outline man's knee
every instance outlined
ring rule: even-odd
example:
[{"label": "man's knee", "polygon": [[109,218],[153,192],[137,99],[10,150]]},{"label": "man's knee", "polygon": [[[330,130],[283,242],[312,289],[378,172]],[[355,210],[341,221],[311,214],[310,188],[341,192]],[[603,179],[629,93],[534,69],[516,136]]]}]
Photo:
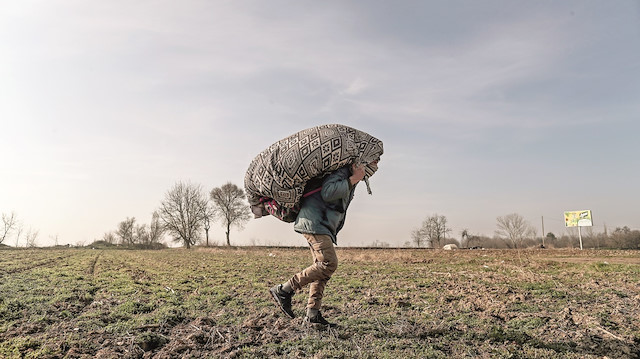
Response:
[{"label": "man's knee", "polygon": [[338,266],[338,262],[337,257],[333,256],[335,257],[329,259],[327,262],[327,270],[331,272],[331,273],[335,272]]},{"label": "man's knee", "polygon": [[321,262],[317,262],[316,264],[321,270],[325,278],[324,279],[328,280],[336,270],[338,266],[338,262],[336,257],[330,258],[332,257],[328,258],[325,258],[325,260]]}]

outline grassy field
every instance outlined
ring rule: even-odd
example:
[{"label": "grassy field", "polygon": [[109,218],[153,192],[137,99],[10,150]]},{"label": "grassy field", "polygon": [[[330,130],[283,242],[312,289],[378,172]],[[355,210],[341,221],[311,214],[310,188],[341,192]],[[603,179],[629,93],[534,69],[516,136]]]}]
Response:
[{"label": "grassy field", "polygon": [[[74,249],[60,250],[0,250],[0,357],[13,358],[238,358],[271,357],[313,358],[638,358],[640,354],[640,251],[527,251],[352,249],[338,247],[339,268],[326,289],[324,316],[340,323],[340,328],[323,330],[305,327],[301,318],[287,319],[274,307],[267,289],[310,263],[308,249],[262,248],[216,248],[212,249],[143,251]],[[301,317],[307,297],[302,292],[294,297],[294,310]]]}]

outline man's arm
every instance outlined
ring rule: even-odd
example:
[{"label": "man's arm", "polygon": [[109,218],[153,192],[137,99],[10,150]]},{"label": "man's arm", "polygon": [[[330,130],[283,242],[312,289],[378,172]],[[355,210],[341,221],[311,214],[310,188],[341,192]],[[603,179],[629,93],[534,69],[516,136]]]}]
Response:
[{"label": "man's arm", "polygon": [[363,165],[357,166],[353,165],[351,173],[347,168],[343,168],[334,172],[324,180],[321,193],[323,200],[329,202],[348,197],[350,194],[351,190],[358,182],[364,178],[365,173]]},{"label": "man's arm", "polygon": [[353,164],[351,168],[352,172],[352,174],[349,178],[349,179],[351,186],[353,186],[363,179],[366,173],[364,167],[365,169],[364,165],[360,164],[360,165]]}]

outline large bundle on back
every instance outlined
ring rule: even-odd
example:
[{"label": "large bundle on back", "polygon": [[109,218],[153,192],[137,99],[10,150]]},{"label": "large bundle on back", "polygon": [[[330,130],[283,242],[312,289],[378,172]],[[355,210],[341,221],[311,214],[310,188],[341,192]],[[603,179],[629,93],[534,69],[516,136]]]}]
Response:
[{"label": "large bundle on back", "polygon": [[[245,176],[245,189],[254,215],[258,218],[264,215],[271,214],[289,223],[294,220],[307,183],[314,178],[320,178],[346,165],[357,163],[366,165],[378,159],[383,154],[383,145],[381,141],[366,133],[347,126],[336,124],[318,126],[301,131],[275,143],[260,153],[251,163]],[[367,166],[365,169],[367,173],[366,180],[375,172],[375,166]]]}]

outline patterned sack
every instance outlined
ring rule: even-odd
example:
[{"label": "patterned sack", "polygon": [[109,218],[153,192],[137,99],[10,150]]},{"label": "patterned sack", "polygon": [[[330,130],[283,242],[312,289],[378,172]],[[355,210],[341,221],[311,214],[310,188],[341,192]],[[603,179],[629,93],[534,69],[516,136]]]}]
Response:
[{"label": "patterned sack", "polygon": [[[280,206],[276,201],[270,198],[264,197],[260,197],[260,205],[254,206],[261,210],[260,215],[256,216],[256,218],[269,214],[285,222],[294,222],[300,210],[300,203],[296,204],[294,207],[290,208]],[[321,190],[322,188],[321,186],[307,192],[303,196],[303,198],[311,195]],[[261,211],[263,207],[265,211]],[[266,214],[263,212],[266,211]]]},{"label": "patterned sack", "polygon": [[365,164],[366,180],[377,170],[376,165],[367,165],[380,158],[383,153],[383,142],[364,132],[340,124],[330,124],[318,126],[301,131],[273,144],[259,154],[251,163],[246,173],[244,183],[249,203],[256,218],[270,214],[286,222],[294,222],[307,182],[312,179],[322,177],[344,166],[354,163]]},{"label": "patterned sack", "polygon": [[[279,205],[275,200],[265,197],[260,197],[260,203],[263,207],[266,214],[261,211],[259,217],[257,214],[255,218],[259,218],[267,214],[269,214],[285,222],[294,222],[300,209],[299,203],[292,208],[283,207]],[[259,204],[258,208],[262,208]]]}]

